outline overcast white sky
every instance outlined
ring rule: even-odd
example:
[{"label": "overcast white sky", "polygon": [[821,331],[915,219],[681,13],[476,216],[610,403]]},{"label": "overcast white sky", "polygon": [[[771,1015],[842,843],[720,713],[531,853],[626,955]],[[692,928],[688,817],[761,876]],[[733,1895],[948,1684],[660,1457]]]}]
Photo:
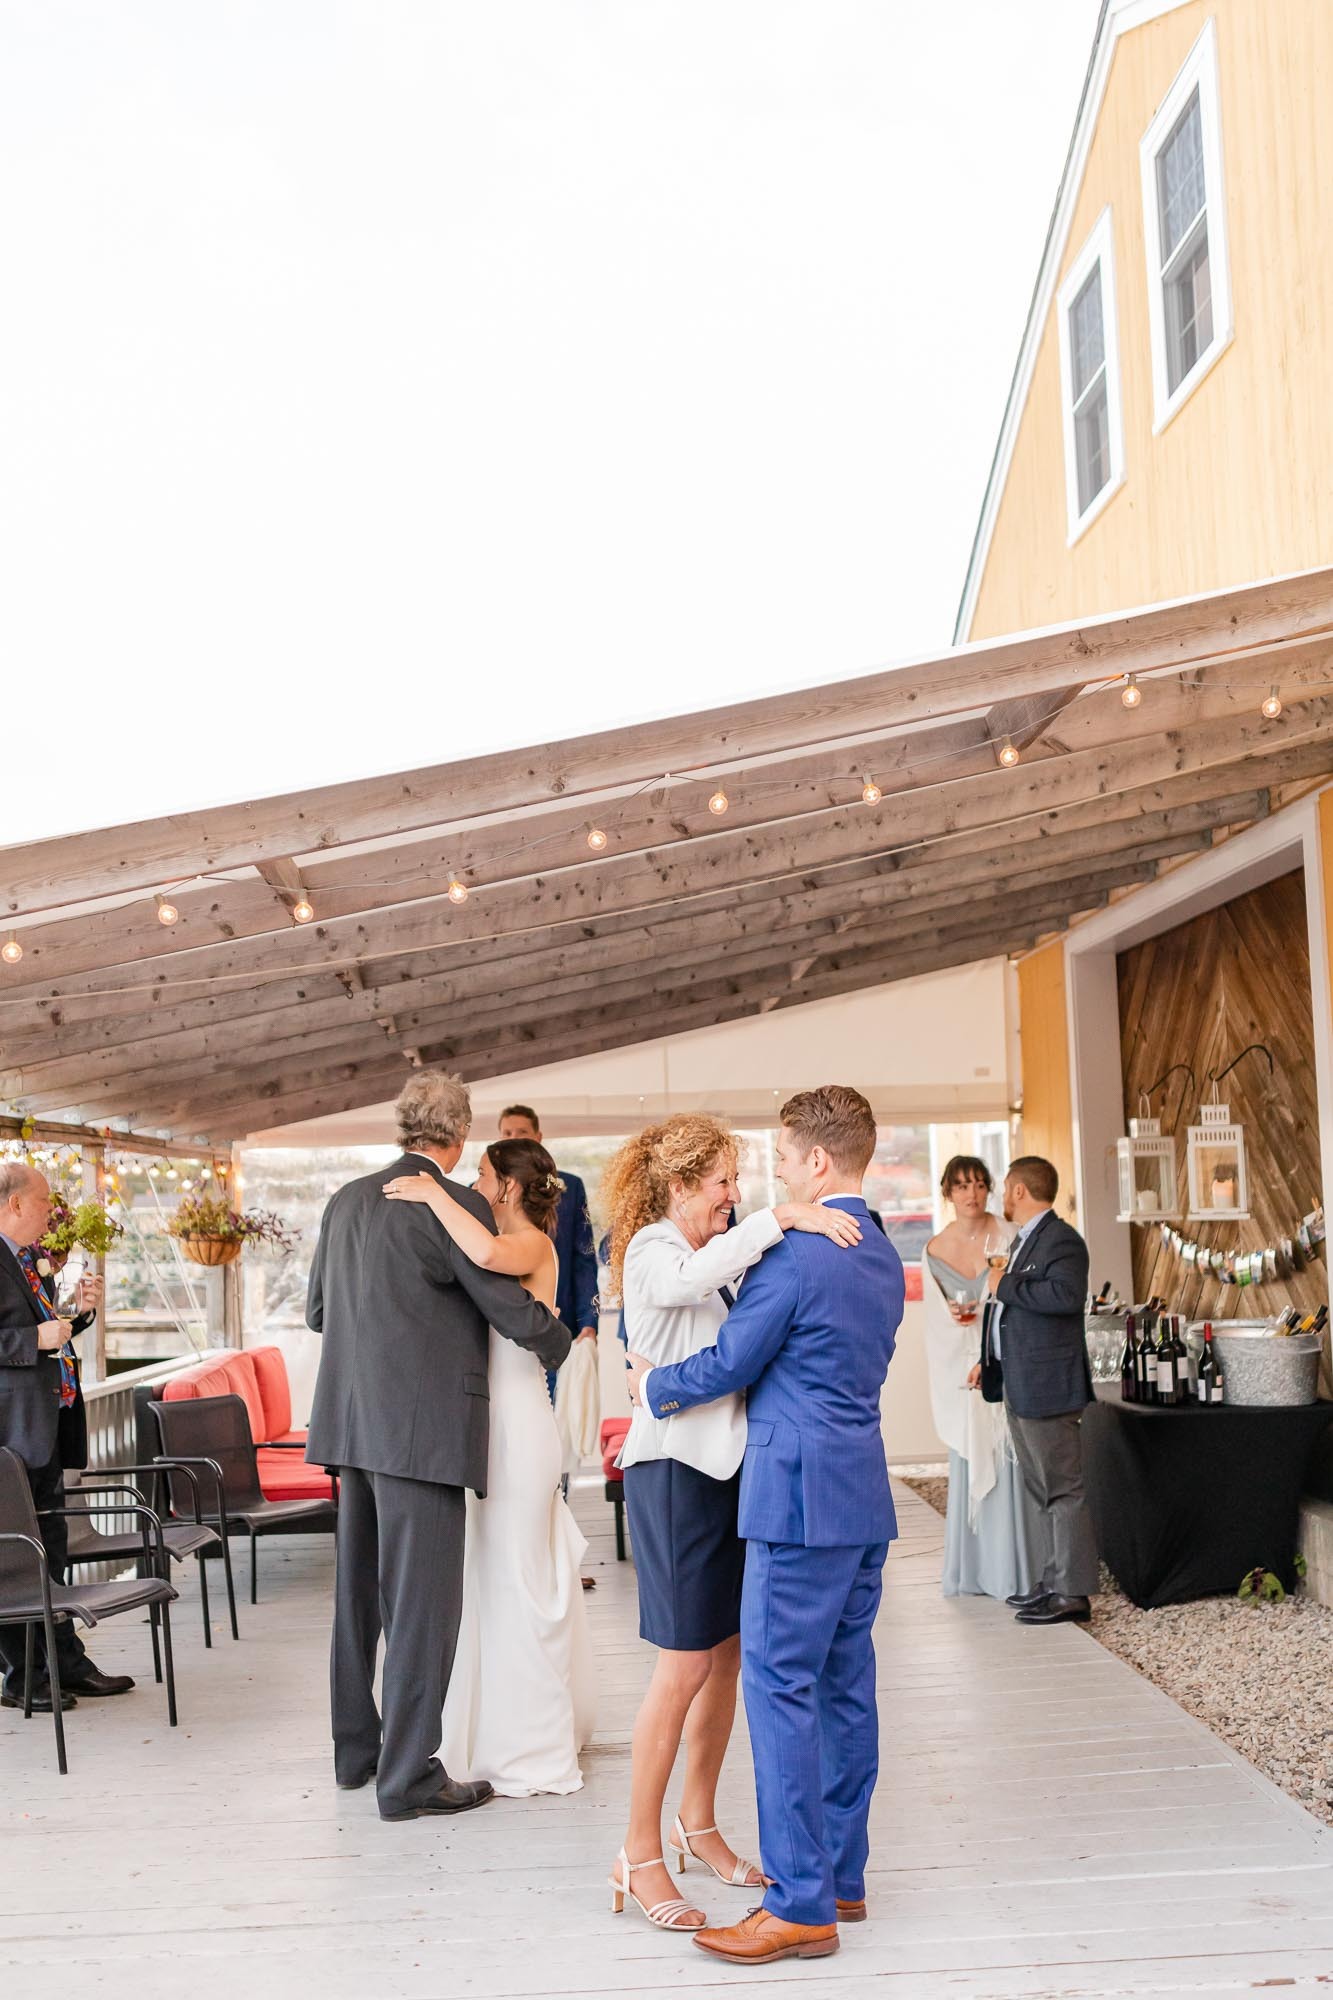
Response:
[{"label": "overcast white sky", "polygon": [[0,789],[0,840],[10,841],[435,761],[854,673],[948,644],[968,549],[1095,24],[1098,0],[158,0],[4,0],[0,8],[0,182],[6,303],[0,333],[0,600],[9,784]]}]

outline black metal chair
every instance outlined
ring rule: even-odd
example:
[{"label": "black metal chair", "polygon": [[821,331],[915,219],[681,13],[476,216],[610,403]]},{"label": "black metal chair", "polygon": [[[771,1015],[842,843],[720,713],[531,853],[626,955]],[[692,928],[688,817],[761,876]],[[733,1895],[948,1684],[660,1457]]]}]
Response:
[{"label": "black metal chair", "polygon": [[[192,1519],[162,1519],[160,1541],[168,1561],[163,1580],[170,1581],[170,1562],[184,1563],[192,1554],[197,1559],[205,1647],[212,1645],[206,1554],[216,1549],[224,1555],[224,1572],[232,1636],[239,1639],[233,1578],[225,1536],[203,1520],[200,1503],[200,1479],[193,1467],[178,1467],[189,1486]],[[67,1566],[142,1561],[141,1537],[134,1533],[108,1534],[98,1529],[92,1516],[109,1510],[87,1504],[92,1490],[87,1479],[76,1472],[65,1475],[68,1540]],[[168,1502],[165,1467],[156,1464],[107,1467],[99,1471],[98,1478],[121,1481],[138,1491],[143,1502],[164,1516]],[[145,1478],[150,1482],[146,1490],[137,1482]]]},{"label": "black metal chair", "polygon": [[[43,1628],[60,1774],[68,1773],[55,1630],[57,1621],[76,1617],[87,1627],[124,1612],[146,1608],[161,1619],[169,1723],[176,1727],[177,1715],[169,1607],[179,1593],[157,1573],[121,1581],[70,1586],[52,1583],[26,1469],[15,1453],[0,1446],[0,1623],[25,1625],[24,1717],[31,1718],[37,1627]],[[145,1535],[139,1546],[148,1549],[147,1530],[151,1527],[154,1539],[161,1526],[154,1512],[122,1495],[106,1511],[134,1512],[143,1519]],[[165,1554],[158,1550],[158,1560],[165,1564]]]},{"label": "black metal chair", "polygon": [[225,1531],[235,1528],[248,1533],[250,1541],[250,1602],[257,1603],[257,1537],[307,1526],[314,1532],[337,1521],[335,1503],[325,1497],[279,1501],[265,1499],[259,1482],[256,1452],[245,1402],[238,1396],[210,1396],[191,1400],[150,1402],[147,1407],[158,1429],[175,1514],[183,1512],[174,1487],[179,1468],[206,1464],[215,1471],[221,1499],[211,1514],[205,1497],[202,1516]]}]

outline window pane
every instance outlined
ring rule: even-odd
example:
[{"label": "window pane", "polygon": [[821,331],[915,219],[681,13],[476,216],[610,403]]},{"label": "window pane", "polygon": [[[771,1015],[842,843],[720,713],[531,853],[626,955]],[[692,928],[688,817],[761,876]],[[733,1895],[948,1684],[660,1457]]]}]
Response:
[{"label": "window pane", "polygon": [[1073,401],[1077,402],[1090,382],[1103,365],[1105,352],[1100,263],[1098,263],[1069,308],[1069,336]]},{"label": "window pane", "polygon": [[1173,393],[1212,343],[1213,329],[1207,226],[1202,222],[1185,250],[1177,267],[1164,286],[1168,383],[1169,392]]},{"label": "window pane", "polygon": [[1197,87],[1158,157],[1157,163],[1162,262],[1165,266],[1204,206],[1206,195],[1199,94]]},{"label": "window pane", "polygon": [[1074,417],[1079,516],[1083,514],[1110,478],[1109,423],[1105,371]]}]

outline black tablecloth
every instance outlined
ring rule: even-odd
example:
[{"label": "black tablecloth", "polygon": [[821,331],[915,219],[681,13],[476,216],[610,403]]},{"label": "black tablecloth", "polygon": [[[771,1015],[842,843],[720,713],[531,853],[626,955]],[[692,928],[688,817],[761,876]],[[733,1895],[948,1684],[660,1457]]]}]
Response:
[{"label": "black tablecloth", "polygon": [[1138,1407],[1122,1403],[1118,1384],[1101,1383],[1082,1423],[1086,1490],[1100,1552],[1113,1576],[1135,1604],[1147,1608],[1224,1592],[1234,1594],[1250,1568],[1272,1569],[1288,1587],[1292,1584],[1299,1506],[1312,1449],[1333,1418],[1333,1402],[1290,1408],[1185,1405],[1178,1408]]}]

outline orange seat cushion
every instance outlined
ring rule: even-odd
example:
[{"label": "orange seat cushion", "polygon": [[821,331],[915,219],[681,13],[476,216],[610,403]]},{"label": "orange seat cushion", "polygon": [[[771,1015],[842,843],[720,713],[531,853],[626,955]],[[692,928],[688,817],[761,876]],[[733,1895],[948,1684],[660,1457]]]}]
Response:
[{"label": "orange seat cushion", "polygon": [[228,1356],[224,1364],[224,1371],[230,1385],[230,1392],[243,1400],[246,1406],[252,1439],[258,1443],[265,1439],[265,1415],[255,1370],[250,1355],[244,1352],[236,1352]]},{"label": "orange seat cushion", "polygon": [[264,1414],[264,1428],[255,1435],[266,1439],[275,1440],[284,1438],[291,1432],[292,1422],[291,1400],[288,1373],[284,1357],[278,1346],[270,1345],[246,1350],[247,1356],[253,1366]]},{"label": "orange seat cushion", "polygon": [[264,1497],[271,1500],[321,1498],[335,1498],[332,1483],[321,1467],[307,1464],[298,1452],[260,1449],[257,1454],[258,1474]]},{"label": "orange seat cushion", "polygon": [[609,1481],[623,1481],[623,1473],[614,1463],[630,1427],[630,1418],[612,1417],[603,1420],[600,1430],[600,1445],[604,1477]]}]

